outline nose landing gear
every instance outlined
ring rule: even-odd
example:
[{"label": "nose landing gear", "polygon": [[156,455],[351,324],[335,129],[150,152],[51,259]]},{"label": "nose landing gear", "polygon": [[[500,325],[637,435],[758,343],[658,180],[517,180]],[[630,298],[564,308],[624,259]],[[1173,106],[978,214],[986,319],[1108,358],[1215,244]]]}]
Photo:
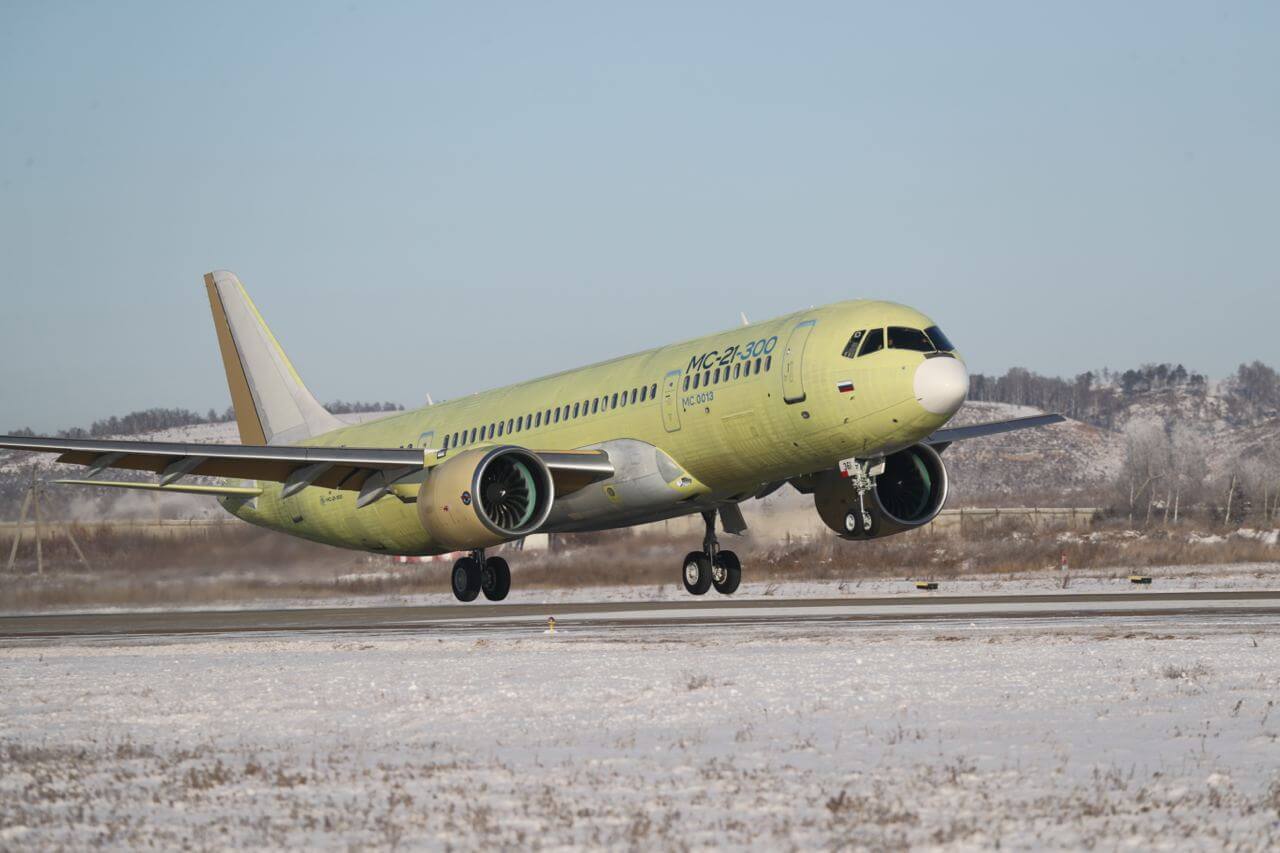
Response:
[{"label": "nose landing gear", "polygon": [[683,565],[682,578],[686,590],[692,595],[703,595],[713,586],[717,592],[727,595],[734,593],[739,587],[741,579],[741,564],[735,552],[720,549],[715,530],[716,513],[715,509],[702,512],[705,528],[703,551],[694,551],[686,555]]},{"label": "nose landing gear", "polygon": [[510,590],[511,579],[509,566],[506,560],[500,557],[485,558],[483,550],[477,550],[455,562],[452,573],[452,589],[458,601],[467,602],[475,600],[481,592],[489,601],[500,601],[506,598]]}]

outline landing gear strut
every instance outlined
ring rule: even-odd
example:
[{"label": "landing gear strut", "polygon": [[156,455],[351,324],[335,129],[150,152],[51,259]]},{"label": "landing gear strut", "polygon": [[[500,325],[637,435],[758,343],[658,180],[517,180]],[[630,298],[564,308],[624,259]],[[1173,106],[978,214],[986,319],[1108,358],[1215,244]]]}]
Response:
[{"label": "landing gear strut", "polygon": [[475,600],[482,591],[489,601],[500,601],[506,598],[510,589],[511,579],[509,566],[506,560],[500,557],[485,558],[483,549],[471,551],[469,556],[461,558],[455,563],[452,573],[452,588],[456,598],[461,601],[468,602]]},{"label": "landing gear strut", "polygon": [[854,534],[859,530],[859,520],[864,536],[872,533],[873,518],[866,506],[865,497],[875,486],[874,476],[884,471],[883,459],[862,461],[853,468],[850,475],[851,483],[857,495],[859,512],[850,511],[846,514],[844,525],[847,533]]},{"label": "landing gear strut", "polygon": [[715,509],[702,512],[705,528],[703,550],[691,552],[686,556],[683,565],[682,578],[686,590],[693,595],[703,595],[713,586],[721,594],[730,595],[738,589],[741,579],[741,567],[739,559],[734,552],[720,549],[715,530],[717,513]]}]

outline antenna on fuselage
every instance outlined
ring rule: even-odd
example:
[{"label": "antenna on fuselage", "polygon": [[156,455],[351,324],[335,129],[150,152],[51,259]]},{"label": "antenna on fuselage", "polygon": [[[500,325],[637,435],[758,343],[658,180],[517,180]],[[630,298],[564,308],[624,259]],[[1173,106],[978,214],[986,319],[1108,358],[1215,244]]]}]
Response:
[{"label": "antenna on fuselage", "polygon": [[426,393],[426,406],[433,406],[434,402],[430,393]]},{"label": "antenna on fuselage", "polygon": [[743,326],[749,326],[750,324],[745,312],[740,312],[740,316]]}]

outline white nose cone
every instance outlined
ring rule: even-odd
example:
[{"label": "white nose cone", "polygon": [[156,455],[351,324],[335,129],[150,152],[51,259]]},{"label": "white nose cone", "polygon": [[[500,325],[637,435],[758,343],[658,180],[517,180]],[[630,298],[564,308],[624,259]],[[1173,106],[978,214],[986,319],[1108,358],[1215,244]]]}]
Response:
[{"label": "white nose cone", "polygon": [[951,415],[958,410],[966,398],[969,384],[967,371],[960,359],[948,357],[935,357],[927,359],[917,367],[914,377],[914,394],[921,406],[929,413]]}]

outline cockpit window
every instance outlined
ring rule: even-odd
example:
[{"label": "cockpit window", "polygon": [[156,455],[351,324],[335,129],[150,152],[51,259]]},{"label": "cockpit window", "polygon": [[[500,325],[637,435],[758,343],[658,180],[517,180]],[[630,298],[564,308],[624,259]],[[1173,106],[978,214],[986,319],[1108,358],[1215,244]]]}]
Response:
[{"label": "cockpit window", "polygon": [[935,352],[935,347],[927,335],[921,330],[904,327],[888,327],[888,344],[889,348],[923,352]]},{"label": "cockpit window", "polygon": [[859,330],[854,332],[842,353],[845,358],[854,358],[857,352],[858,346],[861,342],[865,334],[865,330]]},{"label": "cockpit window", "polygon": [[884,334],[883,329],[877,328],[868,331],[864,338],[863,343],[859,352],[859,357],[867,355],[879,351],[884,348]]},{"label": "cockpit window", "polygon": [[938,326],[932,326],[925,330],[926,334],[939,351],[948,352],[953,352],[955,347]]}]

